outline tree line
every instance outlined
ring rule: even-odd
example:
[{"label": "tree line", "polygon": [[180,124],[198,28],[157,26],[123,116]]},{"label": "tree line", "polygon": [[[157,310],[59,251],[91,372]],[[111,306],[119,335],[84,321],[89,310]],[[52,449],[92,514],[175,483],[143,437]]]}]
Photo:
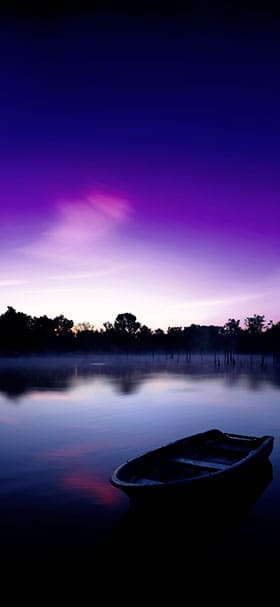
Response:
[{"label": "tree line", "polygon": [[5,354],[17,354],[46,352],[50,353],[65,352],[90,352],[94,351],[114,353],[121,352],[152,352],[185,353],[187,357],[193,353],[198,352],[202,354],[207,352],[224,353],[230,358],[236,353],[269,353],[280,359],[280,323],[266,322],[265,316],[256,314],[244,319],[244,328],[241,328],[239,319],[230,318],[223,326],[190,324],[190,326],[171,326],[165,331],[160,328],[153,330],[138,321],[135,315],[129,312],[118,314],[114,322],[105,322],[100,330],[87,322],[76,325],[62,314],[51,319],[46,315],[34,317],[18,311],[9,305],[7,309],[0,317],[0,353]]}]

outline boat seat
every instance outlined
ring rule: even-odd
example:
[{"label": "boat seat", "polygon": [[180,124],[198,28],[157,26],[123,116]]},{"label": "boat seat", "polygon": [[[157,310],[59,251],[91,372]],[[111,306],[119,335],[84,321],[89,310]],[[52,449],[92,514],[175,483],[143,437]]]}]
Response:
[{"label": "boat seat", "polygon": [[227,468],[232,464],[227,464],[216,462],[204,461],[200,460],[181,457],[175,457],[170,460],[170,461],[187,465],[202,467],[210,469],[218,470],[222,470]]}]

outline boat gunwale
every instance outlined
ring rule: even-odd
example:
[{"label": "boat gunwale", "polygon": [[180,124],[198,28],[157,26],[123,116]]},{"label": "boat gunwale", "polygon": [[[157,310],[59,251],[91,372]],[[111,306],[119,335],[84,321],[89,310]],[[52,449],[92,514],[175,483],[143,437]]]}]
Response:
[{"label": "boat gunwale", "polygon": [[[258,460],[263,451],[263,457],[269,457],[272,450],[274,437],[271,435],[264,435],[259,437],[227,433],[217,429],[213,429],[208,431],[202,432],[170,442],[135,457],[130,458],[115,469],[110,479],[113,486],[122,489],[141,491],[151,489],[182,487],[192,484],[196,484],[204,482],[208,479],[212,479],[220,477],[226,477],[239,468],[242,468],[251,461]],[[208,469],[208,473],[188,478],[187,476],[181,479],[173,479],[165,481],[160,481],[142,478],[144,482],[140,483],[139,481],[133,482],[120,479],[118,475],[128,465],[145,459],[167,449],[180,444],[185,440],[190,441],[193,439],[195,441],[201,437],[203,438],[214,433],[217,432],[226,438],[237,438],[241,440],[255,440],[257,444],[256,448],[252,448],[248,453],[236,461],[227,465],[226,469],[221,462],[221,469]],[[207,465],[200,467],[198,463],[197,468],[207,470]],[[195,467],[196,465],[190,463],[189,465]],[[269,446],[269,452],[265,453]]]}]

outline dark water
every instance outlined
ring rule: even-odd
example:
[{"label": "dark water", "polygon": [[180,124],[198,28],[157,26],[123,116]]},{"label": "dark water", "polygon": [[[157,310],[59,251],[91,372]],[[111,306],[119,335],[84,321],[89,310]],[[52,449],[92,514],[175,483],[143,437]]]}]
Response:
[{"label": "dark water", "polygon": [[[155,562],[182,562],[182,548],[185,565],[192,563],[202,571],[214,562],[218,566],[231,562],[276,562],[280,551],[280,487],[279,470],[280,448],[280,370],[269,359],[262,368],[258,359],[244,359],[232,367],[214,365],[214,358],[186,361],[184,357],[110,358],[83,357],[75,359],[1,361],[0,374],[0,547],[2,560],[18,557],[24,562],[30,557],[71,558],[74,563],[85,557],[90,562],[97,561],[106,565],[120,563],[125,568],[129,563],[140,562],[150,569]],[[194,508],[189,502],[165,506],[148,512],[134,511],[125,495],[108,482],[114,468],[128,458],[178,438],[214,427],[228,432],[258,435],[269,434],[275,436],[274,447],[270,460],[249,483],[213,507],[206,497]]]}]

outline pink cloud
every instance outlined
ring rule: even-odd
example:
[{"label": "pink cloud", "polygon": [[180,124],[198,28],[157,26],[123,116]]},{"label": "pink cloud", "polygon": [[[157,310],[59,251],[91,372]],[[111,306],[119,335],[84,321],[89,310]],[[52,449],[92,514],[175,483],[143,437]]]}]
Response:
[{"label": "pink cloud", "polygon": [[96,208],[108,218],[111,217],[113,221],[118,222],[122,222],[126,220],[131,211],[131,208],[127,201],[125,200],[110,196],[99,194],[93,193],[89,198],[90,201],[92,201]]},{"label": "pink cloud", "polygon": [[72,261],[78,257],[86,256],[93,246],[107,238],[112,236],[118,227],[127,221],[130,214],[130,206],[126,200],[97,193],[93,193],[81,200],[62,202],[57,208],[57,213],[52,225],[33,242],[25,246],[22,250],[26,254],[51,260],[63,262]]}]

